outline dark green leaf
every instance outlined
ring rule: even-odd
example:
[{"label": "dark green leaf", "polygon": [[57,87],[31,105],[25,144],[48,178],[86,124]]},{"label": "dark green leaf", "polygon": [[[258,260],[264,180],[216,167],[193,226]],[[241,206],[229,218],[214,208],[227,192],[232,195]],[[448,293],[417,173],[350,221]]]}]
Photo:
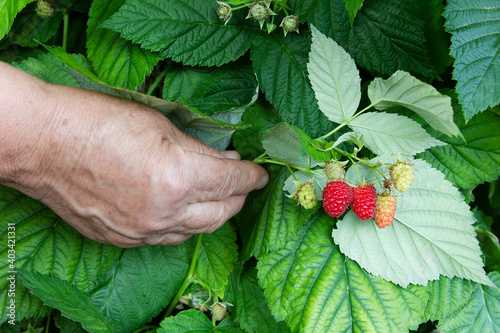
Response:
[{"label": "dark green leaf", "polygon": [[56,84],[59,84],[77,87],[78,85],[76,81],[68,71],[67,67],[62,60],[50,53],[46,53],[39,56],[38,59],[32,58],[27,59],[17,66],[19,68],[45,81]]},{"label": "dark green leaf", "polygon": [[118,10],[124,1],[123,0],[115,1],[97,0],[92,2],[92,7],[90,7],[87,34],[87,48],[88,56],[92,63],[99,77],[100,77],[110,85],[133,90],[143,83],[146,76],[150,74],[156,64],[161,59],[158,55],[149,51],[141,49],[140,46],[123,39],[115,32],[101,28],[98,26]]},{"label": "dark green leaf", "polygon": [[428,296],[424,287],[412,286],[406,289],[369,274],[355,263],[342,255],[331,239],[332,218],[323,213],[315,216],[280,250],[266,254],[258,263],[258,278],[275,319],[285,320],[293,332],[313,332],[317,333],[328,332],[404,332],[421,322]]},{"label": "dark green leaf", "polygon": [[465,124],[463,118],[456,117],[459,128],[466,141],[456,138],[450,138],[443,135],[436,135],[439,139],[448,144],[447,146],[434,147],[419,155],[420,157],[445,174],[447,179],[459,187],[464,188],[473,188],[479,184],[497,179],[500,175],[500,133],[498,129],[500,128],[500,118],[489,112],[484,112],[473,117],[470,121]]},{"label": "dark green leaf", "polygon": [[287,163],[301,167],[308,167],[308,161],[305,153],[302,149],[301,137],[298,132],[302,132],[297,128],[286,123],[279,123],[270,130],[264,137],[262,141],[263,147],[268,155],[274,158],[282,160]]},{"label": "dark green leaf", "polygon": [[[43,204],[16,191],[5,187],[0,187],[0,247],[0,255],[7,259],[9,232],[8,223],[13,223],[15,227],[15,267],[23,270],[35,271],[62,279],[71,283],[80,290],[86,292],[90,291],[99,277],[110,267],[122,249],[113,246],[100,244],[86,238],[61,219]],[[8,300],[6,291],[7,282],[5,278],[12,269],[6,260],[0,264],[0,304],[4,305]],[[32,308],[31,316],[41,310],[35,299],[28,296],[19,300],[18,306],[21,310],[19,314],[20,318],[24,310]],[[16,291],[16,296],[26,294],[24,287],[20,286]],[[2,312],[1,321],[5,319],[6,312]],[[7,308],[1,307],[3,311]]]},{"label": "dark green leaf", "polygon": [[101,26],[118,32],[125,38],[142,45],[143,48],[158,52],[164,57],[169,57],[176,61],[181,62],[187,65],[219,66],[237,59],[247,51],[256,35],[260,33],[259,28],[241,25],[243,19],[234,14],[229,24],[224,25],[224,21],[219,19],[216,12],[218,5],[216,1],[194,0],[132,0],[127,2]]},{"label": "dark green leaf", "polygon": [[213,233],[203,235],[201,246],[199,251],[196,269],[196,276],[204,282],[219,298],[223,297],[225,288],[228,282],[228,277],[234,266],[234,262],[237,260],[238,256],[236,241],[236,233],[230,223],[227,223]]},{"label": "dark green leaf", "polygon": [[269,309],[262,289],[259,285],[257,279],[257,269],[252,265],[239,263],[236,270],[231,274],[228,287],[225,296],[225,300],[233,305],[229,309],[232,319],[248,332],[271,333],[285,333],[290,331],[284,322],[277,323],[273,317]]},{"label": "dark green leaf", "polygon": [[308,80],[307,65],[311,41],[311,35],[305,32],[300,34],[288,34],[285,38],[277,34],[272,34],[256,39],[251,50],[251,56],[253,65],[262,90],[271,104],[277,109],[284,120],[289,123],[300,128],[312,137],[316,137],[333,129],[333,125],[319,110],[314,93]]},{"label": "dark green leaf", "polygon": [[18,274],[24,285],[47,305],[61,311],[62,315],[70,319],[81,323],[83,328],[92,333],[96,332],[111,333],[113,329],[108,321],[102,315],[87,295],[74,287],[67,282],[56,277],[52,277],[35,272],[20,270]]},{"label": "dark green leaf", "polygon": [[182,311],[174,317],[169,317],[163,320],[160,327],[157,332],[160,333],[189,333],[193,332],[200,333],[243,333],[245,332],[232,322],[231,318],[227,318],[221,321],[216,327],[208,318],[205,314],[197,310],[191,309],[186,311]]},{"label": "dark green leaf", "polygon": [[450,279],[450,278],[442,276],[439,280],[432,281],[428,284],[429,292],[429,301],[425,310],[426,320],[438,320],[452,313],[468,301],[475,289],[475,284],[469,280],[457,278]]},{"label": "dark green leaf", "polygon": [[244,244],[242,252],[242,257],[247,259],[253,256],[260,258],[269,251],[274,251],[283,247],[309,218],[313,212],[304,209],[295,201],[287,197],[283,190],[283,186],[290,173],[284,168],[277,171],[270,171],[271,176],[269,183],[263,191],[252,194],[246,206],[238,217],[238,223],[243,230]]},{"label": "dark green leaf", "polygon": [[477,285],[474,293],[467,304],[447,317],[439,321],[439,325],[443,333],[451,332],[458,333],[478,332],[485,333],[494,333],[500,331],[500,272],[492,272],[487,275],[496,286],[489,286]]},{"label": "dark green leaf", "polygon": [[457,82],[456,89],[459,95],[459,99],[463,107],[466,120],[468,120],[477,113],[486,109],[490,106],[494,106],[500,102],[500,83],[498,79],[500,71],[500,4],[496,1],[492,2],[488,0],[458,0],[451,2],[447,5],[443,14],[446,19],[445,26],[448,32],[452,34],[451,54],[455,59],[453,77]]},{"label": "dark green leaf", "polygon": [[420,0],[400,1],[396,0],[384,1],[366,0],[362,7],[358,13],[351,29],[343,0],[318,0],[317,6],[313,12],[310,22],[317,28],[342,46],[355,60],[357,64],[378,76],[389,75],[398,70],[403,70],[425,78],[433,77],[428,51],[425,44],[426,40],[424,35],[425,23],[420,17]]},{"label": "dark green leaf", "polygon": [[249,127],[237,130],[233,136],[233,144],[242,157],[242,159],[254,158],[261,154],[264,150],[262,144],[263,135],[278,123],[282,121],[276,111],[268,104],[259,103],[251,107],[243,114],[242,118],[243,124],[251,125]]},{"label": "dark green leaf", "polygon": [[349,21],[352,27],[355,18],[358,12],[361,8],[363,5],[364,0],[344,0],[345,6],[348,13],[349,19]]},{"label": "dark green leaf", "polygon": [[179,288],[187,273],[189,260],[184,244],[176,246],[149,246],[125,250],[116,265],[103,276],[98,285],[90,295],[93,303],[98,307],[100,311],[111,323],[116,332],[130,332],[140,327],[151,320],[155,316],[167,305],[174,294]]},{"label": "dark green leaf", "polygon": [[0,39],[2,39],[9,31],[12,25],[17,14],[28,4],[35,0],[20,0],[16,1],[6,0],[2,0],[0,3]]}]

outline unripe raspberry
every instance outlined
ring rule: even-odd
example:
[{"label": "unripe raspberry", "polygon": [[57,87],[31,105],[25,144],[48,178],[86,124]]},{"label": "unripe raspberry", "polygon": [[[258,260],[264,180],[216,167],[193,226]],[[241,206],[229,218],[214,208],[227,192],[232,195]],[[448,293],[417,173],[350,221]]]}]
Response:
[{"label": "unripe raspberry", "polygon": [[286,36],[288,32],[298,32],[298,26],[299,24],[298,17],[293,15],[289,15],[289,16],[284,17],[280,25],[280,27],[282,27],[284,31],[284,35]]},{"label": "unripe raspberry", "polygon": [[396,163],[389,167],[390,171],[391,180],[393,184],[394,188],[402,192],[407,191],[411,186],[414,180],[414,174],[412,166],[413,164],[408,163],[398,159],[397,163]]},{"label": "unripe raspberry", "polygon": [[52,16],[54,11],[54,7],[53,6],[49,1],[45,0],[37,0],[37,5],[35,11],[38,16],[42,18],[48,18]]},{"label": "unripe raspberry", "polygon": [[315,207],[317,202],[317,197],[315,189],[312,181],[308,181],[303,184],[297,183],[297,190],[294,195],[294,199],[298,201],[303,208],[307,209],[311,209]]},{"label": "unripe raspberry", "polygon": [[353,211],[359,219],[364,220],[370,219],[374,216],[376,209],[376,205],[377,195],[376,190],[373,185],[370,184],[358,186],[353,189],[353,200],[351,204],[351,207]]},{"label": "unripe raspberry", "polygon": [[382,193],[384,194],[378,196],[376,206],[376,212],[373,219],[378,227],[382,229],[392,224],[396,210],[397,200],[395,196],[387,193]]},{"label": "unripe raspberry", "polygon": [[220,19],[225,20],[225,25],[228,22],[232,15],[232,7],[226,2],[217,1],[217,2],[219,5],[218,9],[217,10],[217,14]]},{"label": "unripe raspberry", "polygon": [[350,185],[345,182],[346,181],[340,180],[342,181],[332,181],[327,184],[323,190],[322,199],[323,197],[323,206],[326,213],[333,217],[338,217],[342,215],[346,210],[349,205],[353,199],[353,191]]},{"label": "unripe raspberry", "polygon": [[224,319],[226,315],[227,311],[227,306],[225,303],[217,302],[210,308],[212,315],[212,316],[216,321],[220,321]]},{"label": "unripe raspberry", "polygon": [[261,21],[267,19],[269,14],[268,13],[268,9],[269,9],[264,2],[256,2],[251,5],[248,16],[253,18],[257,21]]},{"label": "unripe raspberry", "polygon": [[343,180],[345,172],[344,167],[346,165],[347,161],[343,162],[333,160],[326,163],[325,164],[324,169],[323,171],[327,182],[338,180]]}]

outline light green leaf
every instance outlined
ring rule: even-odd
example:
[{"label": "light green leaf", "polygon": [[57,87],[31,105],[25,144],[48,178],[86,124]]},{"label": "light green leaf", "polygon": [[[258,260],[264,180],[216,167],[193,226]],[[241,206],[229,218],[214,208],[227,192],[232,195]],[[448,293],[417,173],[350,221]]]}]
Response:
[{"label": "light green leaf", "polygon": [[275,126],[266,134],[262,140],[262,144],[267,154],[274,158],[280,159],[290,164],[302,167],[308,167],[308,161],[304,152],[303,152],[299,134],[293,126],[286,123],[280,123]]},{"label": "light green leaf", "polygon": [[406,72],[401,71],[397,71],[387,80],[377,78],[370,83],[368,87],[368,95],[373,105],[381,111],[393,106],[402,106],[409,109],[417,114],[421,117],[435,129],[449,136],[457,136],[461,134],[453,119],[453,110],[450,97],[441,94],[432,86],[417,79]]},{"label": "light green leaf", "polygon": [[354,262],[343,256],[331,240],[330,235],[333,220],[325,213],[314,216],[284,248],[266,255],[258,262],[258,278],[273,314],[277,320],[285,320],[293,332],[313,332],[317,333],[330,332],[404,332],[421,322],[428,295],[424,287],[414,286],[404,289],[380,278],[372,276]]},{"label": "light green leaf", "polygon": [[[411,283],[425,285],[428,281],[439,279],[440,275],[451,277],[460,277],[488,285],[492,285],[484,272],[480,248],[472,225],[475,221],[471,211],[459,191],[444,179],[444,175],[421,160],[416,160],[414,166],[415,180],[411,188],[397,197],[397,208],[393,224],[383,229],[379,229],[372,220],[360,221],[351,210],[338,224],[333,231],[334,240],[344,254],[356,261],[368,272],[405,287]],[[367,182],[376,182],[372,172],[365,172]],[[349,169],[348,173],[356,173]]]},{"label": "light green leaf", "polygon": [[467,120],[479,112],[496,105],[500,102],[500,84],[498,78],[500,74],[500,5],[497,1],[481,0],[457,0],[448,3],[443,14],[446,19],[445,24],[446,30],[452,34],[452,40],[450,52],[455,59],[453,77],[457,82],[456,88]]},{"label": "light green leaf", "polygon": [[364,138],[365,146],[378,155],[389,154],[413,155],[422,152],[426,149],[435,146],[444,145],[444,143],[434,138],[430,135],[416,122],[407,117],[395,114],[391,114],[382,112],[368,112],[360,115],[348,123],[353,130]]},{"label": "light green leaf", "polygon": [[311,44],[311,36],[305,32],[298,34],[289,34],[285,37],[280,34],[273,33],[264,37],[260,36],[256,38],[251,50],[251,60],[261,88],[267,99],[278,111],[283,120],[290,124],[298,127],[312,137],[317,137],[328,132],[333,129],[333,125],[319,109],[315,96],[308,79],[307,68],[308,57]]},{"label": "light green leaf", "polygon": [[309,78],[321,111],[332,121],[338,123],[342,123],[352,117],[356,111],[359,105],[361,97],[361,80],[354,61],[347,52],[334,41],[324,35],[312,25],[312,44],[309,56],[309,61],[307,68],[309,74]]},{"label": "light green leaf", "polygon": [[81,323],[83,328],[92,333],[97,332],[109,333],[114,331],[109,322],[102,315],[87,295],[71,285],[66,281],[36,272],[21,270],[17,273],[25,286],[33,293],[39,297],[47,305],[53,308],[60,310],[63,316],[75,321]]},{"label": "light green leaf", "polygon": [[474,283],[468,280],[456,278],[451,279],[446,277],[441,277],[440,279],[429,282],[428,286],[429,288],[429,300],[425,312],[427,320],[438,320],[450,314],[467,302],[474,291],[475,287]]},{"label": "light green leaf", "polygon": [[35,0],[18,0],[14,1],[10,0],[0,0],[0,40],[8,33],[13,23],[16,16],[26,5],[30,3]]},{"label": "light green leaf", "polygon": [[156,331],[159,333],[189,333],[193,332],[200,333],[243,333],[245,332],[234,323],[231,318],[227,318],[221,321],[216,327],[212,322],[203,312],[193,309],[182,311],[174,317],[169,317],[165,319],[160,323],[161,327]]},{"label": "light green leaf", "polygon": [[[102,276],[122,250],[110,245],[104,245],[86,238],[62,220],[43,204],[16,191],[6,187],[0,187],[0,250],[0,255],[7,259],[9,232],[8,223],[13,223],[15,227],[15,268],[32,271],[50,275],[72,283],[75,287],[84,292],[89,292],[94,286],[98,278]],[[0,305],[8,301],[6,290],[7,282],[6,277],[12,269],[6,260],[0,264]],[[21,319],[22,310],[33,307],[30,316],[41,310],[36,300],[26,297],[19,300],[17,304],[21,310],[18,314]],[[24,287],[20,286],[15,292],[22,296],[26,294]],[[0,322],[5,320],[5,307],[1,307]]]},{"label": "light green leaf", "polygon": [[99,310],[111,323],[116,332],[130,332],[140,327],[151,320],[155,316],[159,314],[179,288],[187,273],[189,262],[189,256],[184,244],[176,246],[150,246],[128,249],[124,251],[120,259],[111,270],[106,273],[92,292],[90,297]]},{"label": "light green leaf", "polygon": [[483,112],[473,117],[466,123],[461,119],[458,125],[465,139],[465,142],[458,138],[451,138],[443,136],[436,136],[441,140],[448,144],[446,146],[434,147],[422,153],[419,157],[425,160],[437,169],[444,173],[447,179],[457,186],[463,188],[474,188],[481,183],[493,181],[500,176],[500,118],[489,112]]},{"label": "light green leaf", "polygon": [[357,13],[361,8],[363,5],[364,0],[344,0],[345,6],[349,16],[349,21],[351,25],[352,26]]},{"label": "light green leaf", "polygon": [[296,233],[309,218],[314,211],[304,209],[294,200],[287,197],[283,191],[283,184],[290,174],[285,167],[278,170],[270,170],[270,180],[265,189],[260,192],[254,192],[250,194],[242,211],[238,216],[237,222],[240,228],[243,239],[243,247],[241,257],[247,259],[253,256],[260,258],[269,251],[274,251],[283,247]]},{"label": "light green leaf", "polygon": [[241,263],[236,265],[237,269],[231,274],[225,296],[225,300],[234,306],[230,307],[231,316],[235,322],[248,332],[271,333],[286,333],[290,331],[284,322],[277,323],[273,317],[269,309],[262,289],[259,285],[257,279],[257,272],[256,267]]},{"label": "light green leaf", "polygon": [[68,71],[68,69],[64,62],[51,53],[44,53],[37,58],[39,59],[29,58],[16,66],[21,69],[45,81],[56,84],[78,87],[77,81],[73,77]]},{"label": "light green leaf", "polygon": [[476,290],[467,304],[459,310],[453,313],[449,316],[439,321],[439,325],[442,333],[446,333],[450,332],[459,333],[477,332],[486,333],[494,333],[500,331],[500,272],[491,272],[487,275],[495,285],[489,286],[477,285]]},{"label": "light green leaf", "polygon": [[194,96],[201,96],[208,87],[213,84],[222,71],[220,68],[208,67],[177,66],[168,71],[165,77],[162,93],[162,98],[171,102],[177,102],[182,98],[188,100]]},{"label": "light green leaf", "polygon": [[98,26],[112,15],[123,4],[124,0],[116,1],[97,0],[92,2],[89,15],[87,34],[87,48],[88,56],[92,63],[99,77],[105,81],[110,85],[133,90],[143,83],[146,76],[150,74],[156,64],[161,59],[158,55],[147,50],[143,50],[139,46],[121,38],[118,33],[98,27]]},{"label": "light green leaf", "polygon": [[230,223],[226,223],[214,232],[209,234],[204,234],[202,240],[198,256],[196,270],[196,276],[204,282],[219,298],[223,298],[225,288],[228,283],[228,279],[229,273],[233,270],[234,264],[238,257],[238,247],[236,244],[236,233]]},{"label": "light green leaf", "polygon": [[131,0],[125,2],[116,13],[100,26],[118,32],[125,38],[135,43],[140,44],[143,48],[158,52],[163,56],[188,65],[215,66],[220,66],[237,59],[247,51],[251,45],[253,40],[260,32],[258,28],[244,25],[249,23],[235,13],[229,24],[225,25],[223,20],[219,19],[216,12],[218,5],[216,1],[192,0]]}]

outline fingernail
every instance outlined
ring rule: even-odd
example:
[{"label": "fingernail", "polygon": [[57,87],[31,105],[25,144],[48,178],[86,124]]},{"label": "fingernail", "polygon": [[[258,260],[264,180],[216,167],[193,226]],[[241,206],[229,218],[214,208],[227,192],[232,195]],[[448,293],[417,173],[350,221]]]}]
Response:
[{"label": "fingernail", "polygon": [[256,189],[260,189],[264,188],[267,184],[269,180],[269,177],[266,173],[266,175],[262,177],[256,187]]},{"label": "fingernail", "polygon": [[224,157],[229,159],[240,160],[241,158],[238,152],[234,151],[221,151],[221,153]]}]

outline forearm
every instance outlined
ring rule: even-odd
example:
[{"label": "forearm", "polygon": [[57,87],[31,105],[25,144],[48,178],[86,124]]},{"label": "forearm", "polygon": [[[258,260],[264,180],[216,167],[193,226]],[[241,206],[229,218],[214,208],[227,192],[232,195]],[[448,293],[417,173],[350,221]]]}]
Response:
[{"label": "forearm", "polygon": [[7,64],[0,62],[0,177],[0,183],[11,186],[28,173],[35,172],[40,161],[40,155],[38,149],[41,140],[45,140],[42,135],[50,124],[51,106],[47,103],[49,92],[49,84]]}]

